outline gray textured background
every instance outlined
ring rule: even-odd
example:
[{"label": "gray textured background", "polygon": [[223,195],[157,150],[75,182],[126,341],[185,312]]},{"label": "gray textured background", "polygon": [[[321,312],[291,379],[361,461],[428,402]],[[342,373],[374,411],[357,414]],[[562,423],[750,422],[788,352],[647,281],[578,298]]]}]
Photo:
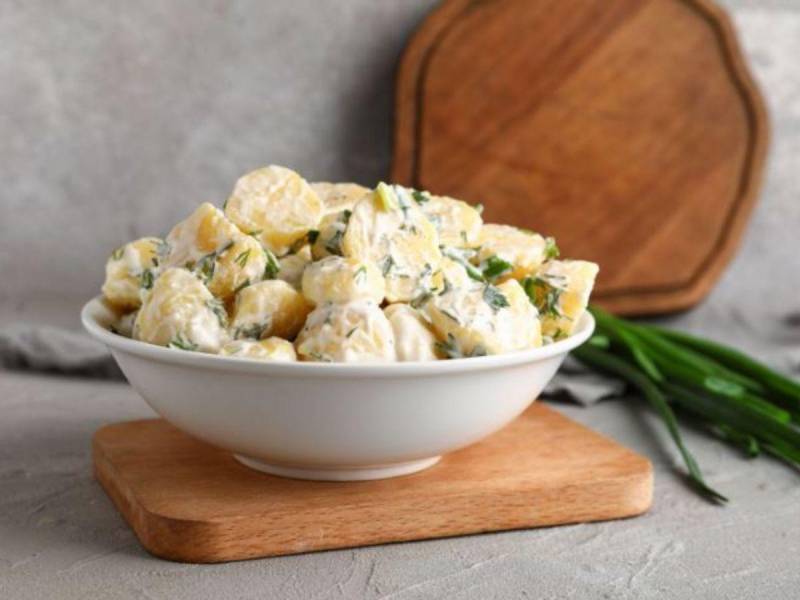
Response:
[{"label": "gray textured background", "polygon": [[[265,162],[285,163],[312,178],[375,180],[388,169],[393,68],[406,38],[433,3],[420,0],[365,0],[266,2],[72,2],[0,2],[0,324],[20,320],[75,326],[77,305],[97,290],[107,252],[122,241],[144,234],[159,233],[202,200],[221,201],[238,175]],[[770,460],[746,461],[718,443],[690,430],[687,438],[712,482],[735,499],[725,510],[705,504],[683,486],[672,470],[678,460],[654,419],[635,402],[611,401],[590,409],[559,405],[562,411],[649,456],[656,466],[656,504],[649,514],[636,520],[345,551],[210,567],[176,565],[149,558],[89,475],[88,444],[92,432],[103,423],[152,414],[128,386],[0,371],[0,598],[358,598],[663,598],[796,598],[800,589],[800,483],[798,474]],[[756,76],[766,95],[773,122],[772,152],[764,191],[740,253],[710,298],[699,308],[675,320],[681,325],[736,342],[788,370],[800,367],[800,201],[800,4],[795,0],[727,0]]]}]

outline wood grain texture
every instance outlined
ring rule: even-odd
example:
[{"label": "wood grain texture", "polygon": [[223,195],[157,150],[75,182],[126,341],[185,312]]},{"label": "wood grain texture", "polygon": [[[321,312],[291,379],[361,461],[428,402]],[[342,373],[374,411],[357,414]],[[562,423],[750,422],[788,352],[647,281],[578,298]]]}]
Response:
[{"label": "wood grain texture", "polygon": [[734,253],[757,196],[767,147],[767,120],[763,102],[749,74],[730,23],[722,11],[706,0],[446,0],[421,26],[404,53],[398,73],[392,179],[400,183],[485,204],[486,222],[507,222],[556,236],[564,255],[592,260],[602,265],[594,300],[612,311],[627,314],[651,314],[686,309],[705,297]]},{"label": "wood grain texture", "polygon": [[444,457],[438,465],[418,474],[386,480],[348,483],[298,481],[265,475],[238,464],[230,454],[189,437],[162,420],[144,420],[109,425],[96,432],[93,442],[94,473],[148,552],[160,557],[184,562],[218,562],[340,548],[513,529],[622,518],[641,514],[649,508],[652,498],[652,467],[647,459],[571,421],[541,404],[536,404],[511,425],[481,443]]}]

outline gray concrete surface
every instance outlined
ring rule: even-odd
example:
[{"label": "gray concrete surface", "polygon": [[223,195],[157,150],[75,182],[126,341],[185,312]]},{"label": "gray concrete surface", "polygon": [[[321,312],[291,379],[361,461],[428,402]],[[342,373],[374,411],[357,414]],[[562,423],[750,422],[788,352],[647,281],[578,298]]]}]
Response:
[{"label": "gray concrete surface", "polygon": [[725,598],[729,599],[796,598],[800,583],[799,474],[773,460],[748,461],[716,442],[689,430],[687,441],[696,452],[711,481],[734,497],[728,508],[714,507],[697,498],[671,470],[676,460],[655,419],[635,401],[609,401],[589,410],[558,404],[555,408],[651,457],[656,466],[655,504],[649,515],[629,520],[337,551],[211,566],[183,565],[155,559],[146,554],[91,476],[88,447],[91,434],[104,423],[152,415],[132,390],[124,385],[11,373],[0,382],[0,598],[17,600],[119,598],[170,599],[387,599],[400,600],[446,598],[502,599],[517,598]]},{"label": "gray concrete surface", "polygon": [[[388,167],[393,67],[405,38],[433,3],[423,0],[248,2],[95,3],[73,0],[66,2],[3,2],[0,10],[0,324],[20,320],[77,326],[76,307],[99,286],[104,255],[122,240],[162,230],[201,200],[223,198],[237,174],[267,161],[293,165],[311,177],[374,180]],[[559,404],[559,410],[651,457],[656,466],[656,503],[649,515],[633,520],[333,552],[217,566],[176,565],[145,555],[89,474],[90,434],[103,423],[151,414],[127,385],[0,371],[0,599],[57,598],[396,598],[797,598],[800,590],[800,475],[771,460],[748,461],[692,430],[687,438],[712,482],[734,498],[726,509],[707,505],[688,490],[674,473],[677,457],[652,416],[635,402],[613,401],[588,409]],[[741,251],[708,301],[673,322],[742,345],[787,370],[800,372],[800,201],[800,4],[794,0],[726,0],[773,115],[773,142],[766,187]]]}]

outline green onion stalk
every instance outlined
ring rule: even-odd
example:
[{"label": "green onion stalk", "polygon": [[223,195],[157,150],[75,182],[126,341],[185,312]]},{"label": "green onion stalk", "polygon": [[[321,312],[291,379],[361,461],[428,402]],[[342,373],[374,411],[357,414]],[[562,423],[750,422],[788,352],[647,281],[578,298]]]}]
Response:
[{"label": "green onion stalk", "polygon": [[800,468],[800,383],[777,372],[739,351],[715,342],[681,332],[618,318],[592,305],[589,309],[596,321],[596,330],[588,342],[572,352],[573,356],[590,368],[620,378],[637,391],[661,418],[686,467],[689,482],[705,499],[723,504],[728,498],[708,485],[697,462],[682,439],[676,415],[686,415],[702,422],[710,433],[752,458],[765,453]]}]

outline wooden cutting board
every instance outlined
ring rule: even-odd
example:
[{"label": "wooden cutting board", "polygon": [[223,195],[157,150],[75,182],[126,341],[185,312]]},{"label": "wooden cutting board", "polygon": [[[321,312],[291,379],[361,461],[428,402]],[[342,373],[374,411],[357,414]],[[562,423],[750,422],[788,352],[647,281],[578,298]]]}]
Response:
[{"label": "wooden cutting board", "polygon": [[640,514],[650,507],[652,496],[652,467],[647,459],[537,403],[508,427],[478,444],[444,457],[438,465],[418,474],[386,480],[347,483],[315,482],[284,479],[253,471],[235,461],[229,453],[193,439],[162,420],[145,420],[112,424],[97,431],[93,441],[94,473],[148,552],[160,557],[183,562],[218,562],[421,539],[628,517]]},{"label": "wooden cutting board", "polygon": [[446,0],[421,26],[404,53],[397,79],[393,181],[485,204],[485,221],[510,223],[556,236],[564,255],[596,261],[602,266],[594,299],[608,309],[625,314],[653,314],[689,308],[707,295],[737,246],[754,203],[761,178],[767,144],[767,122],[762,100],[749,74],[730,23],[722,11],[705,0]]}]

